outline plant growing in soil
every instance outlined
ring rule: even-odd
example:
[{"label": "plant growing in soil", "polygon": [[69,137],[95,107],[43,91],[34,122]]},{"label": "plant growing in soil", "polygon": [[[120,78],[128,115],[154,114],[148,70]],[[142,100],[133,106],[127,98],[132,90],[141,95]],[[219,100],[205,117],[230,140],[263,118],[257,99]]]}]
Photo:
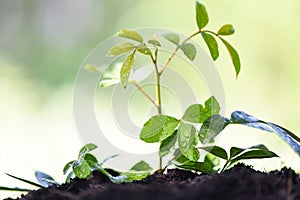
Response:
[{"label": "plant growing in soil", "polygon": [[[159,33],[160,37],[174,44],[174,50],[163,64],[159,60],[159,56],[161,43],[157,37],[149,38],[146,41],[141,34],[133,30],[120,30],[117,35],[127,40],[114,46],[108,51],[107,56],[118,56],[126,54],[126,57],[120,65],[111,65],[101,74],[100,87],[104,88],[112,85],[121,84],[125,90],[128,84],[133,84],[155,107],[157,111],[157,115],[151,117],[144,125],[140,133],[140,139],[148,143],[160,143],[159,154],[159,165],[157,171],[163,173],[162,158],[170,153],[174,153],[174,159],[168,162],[168,165],[175,165],[178,167],[195,170],[208,173],[212,172],[214,167],[208,158],[201,162],[198,162],[200,155],[200,150],[204,150],[222,159],[226,159],[226,163],[222,170],[226,169],[230,165],[242,159],[263,158],[268,158],[278,156],[263,145],[258,145],[245,149],[234,147],[230,148],[230,155],[228,156],[225,150],[220,147],[212,146],[213,141],[228,124],[240,124],[276,133],[281,137],[300,155],[299,138],[287,130],[277,125],[260,120],[241,111],[237,111],[233,112],[230,119],[219,115],[220,107],[217,99],[213,96],[206,100],[204,104],[193,104],[188,107],[180,119],[167,115],[162,112],[161,84],[160,81],[170,63],[177,54],[178,51],[182,51],[189,60],[193,61],[197,55],[196,47],[189,41],[197,36],[201,36],[206,44],[213,60],[217,60],[219,56],[219,48],[217,39],[223,43],[228,51],[234,67],[236,77],[238,77],[241,67],[239,55],[235,48],[224,38],[233,34],[235,30],[231,24],[225,24],[217,31],[205,29],[209,21],[208,14],[204,5],[196,1],[196,18],[197,30],[192,34],[186,38],[182,39],[179,35],[173,32],[169,32]],[[141,68],[135,69],[134,64],[136,56],[146,56],[150,58],[155,76],[156,97],[152,97],[140,84],[141,80],[137,81],[134,78]],[[117,76],[112,76],[107,72],[117,71]],[[93,69],[98,69],[89,65],[88,68]],[[195,128],[200,125],[200,129]]]},{"label": "plant growing in soil", "polygon": [[[265,146],[261,144],[247,148],[231,147],[228,154],[224,148],[212,144],[216,137],[229,125],[244,125],[274,133],[279,136],[290,145],[297,154],[300,155],[299,137],[282,127],[272,123],[261,120],[242,111],[234,111],[229,118],[219,115],[220,107],[217,99],[213,96],[209,97],[202,105],[201,103],[191,105],[187,108],[181,118],[176,118],[163,113],[162,108],[163,106],[161,90],[161,78],[178,51],[182,51],[185,56],[191,61],[195,59],[198,53],[196,47],[189,41],[197,36],[201,36],[207,46],[212,59],[217,60],[219,56],[219,48],[218,40],[225,46],[229,53],[234,67],[236,77],[238,77],[241,67],[240,59],[238,53],[235,48],[224,38],[233,34],[235,31],[231,24],[225,24],[217,31],[212,31],[205,28],[209,21],[208,14],[204,5],[196,1],[196,18],[197,30],[192,34],[186,38],[182,38],[177,34],[173,32],[168,32],[160,33],[158,37],[149,38],[146,41],[141,34],[133,30],[121,30],[116,34],[125,39],[123,43],[118,44],[114,46],[108,51],[107,56],[127,56],[120,65],[109,65],[104,72],[100,72],[101,76],[99,85],[102,89],[120,83],[125,90],[128,84],[132,84],[155,106],[157,113],[146,121],[140,133],[140,139],[145,142],[150,143],[160,143],[158,154],[159,162],[157,172],[162,173],[168,167],[172,165],[176,167],[210,174],[214,172],[222,172],[229,167],[240,160],[249,159],[256,159],[278,157],[275,153],[271,151]],[[105,169],[103,165],[107,160],[116,156],[115,154],[101,162],[90,152],[98,147],[94,144],[90,143],[82,147],[78,154],[78,158],[67,163],[63,170],[64,174],[68,173],[66,182],[69,182],[71,177],[75,176],[79,178],[87,178],[91,177],[93,171],[99,171],[108,177],[113,183],[129,182],[142,179],[149,175],[152,169],[146,162],[142,161],[133,166],[128,172],[122,172],[112,175],[109,170]],[[143,69],[135,69],[134,64],[136,56],[147,56],[152,64],[156,82],[155,81],[156,96],[152,97],[140,84],[143,80],[134,78],[138,71]],[[174,50],[163,64],[159,61],[159,55],[161,51],[161,44],[160,39],[165,39],[174,45]],[[58,184],[52,177],[46,174],[42,173],[37,178],[52,184]],[[169,154],[173,154],[172,159],[168,161],[166,166],[162,166],[162,158]],[[36,184],[30,181],[10,175],[12,177],[38,187],[45,187],[44,185]],[[93,71],[99,72],[99,69],[90,64],[85,67]],[[16,190],[27,191],[27,189],[0,187],[3,190]],[[203,152],[208,152],[204,159],[200,160],[200,154]],[[218,159],[223,159],[226,163],[221,167]]]}]

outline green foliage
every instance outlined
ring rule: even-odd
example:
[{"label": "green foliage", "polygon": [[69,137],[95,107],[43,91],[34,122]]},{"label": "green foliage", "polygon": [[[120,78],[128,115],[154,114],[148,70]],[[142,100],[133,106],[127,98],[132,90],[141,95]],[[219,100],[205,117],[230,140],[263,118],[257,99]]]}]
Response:
[{"label": "green foliage", "polygon": [[224,25],[219,29],[217,34],[220,35],[230,35],[234,34],[235,30],[231,24],[227,24],[225,25]]},{"label": "green foliage", "polygon": [[208,24],[209,20],[208,14],[206,10],[205,6],[197,1],[196,2],[196,19],[197,25],[199,29],[200,30],[206,26]]},{"label": "green foliage", "polygon": [[151,117],[144,125],[143,130],[142,128],[140,135],[140,139],[146,142],[151,143],[162,141],[172,135],[179,123],[179,121],[175,118],[165,115],[158,115]]},{"label": "green foliage", "polygon": [[[220,107],[216,98],[212,96],[205,101],[204,104],[197,103],[189,106],[185,111],[182,117],[178,119],[168,115],[162,114],[160,79],[171,61],[176,56],[178,51],[182,51],[185,56],[191,61],[194,61],[197,55],[197,50],[194,43],[190,42],[195,36],[200,35],[208,48],[211,58],[216,61],[219,57],[219,40],[223,44],[228,51],[234,67],[236,78],[239,74],[241,69],[241,63],[239,55],[236,50],[224,37],[234,34],[235,30],[231,24],[225,24],[216,32],[203,29],[208,25],[209,17],[205,6],[197,1],[196,4],[196,17],[197,28],[196,32],[187,37],[182,39],[179,35],[173,32],[166,32],[158,34],[158,38],[143,38],[141,34],[132,30],[122,30],[117,33],[118,36],[127,39],[132,40],[133,43],[123,42],[114,46],[108,51],[107,56],[125,56],[125,60],[118,64],[113,64],[107,67],[104,72],[101,72],[100,87],[106,87],[120,83],[124,89],[132,82],[157,109],[157,115],[153,116],[145,122],[140,133],[140,139],[148,143],[160,143],[159,152],[160,165],[158,171],[162,171],[162,157],[172,153],[175,157],[168,162],[168,166],[173,165],[180,168],[192,170],[209,174],[220,170],[219,164],[221,159],[226,162],[221,171],[225,170],[233,164],[245,159],[256,159],[277,157],[277,155],[262,145],[253,146],[248,148],[231,147],[229,155],[222,147],[212,145],[218,135],[230,124],[241,124],[271,132],[278,134],[282,138],[300,155],[300,139],[295,135],[289,131],[275,124],[263,121],[239,111],[233,112],[231,118],[227,118],[220,115]],[[99,170],[105,174],[114,182],[129,182],[133,180],[139,180],[149,175],[152,169],[148,164],[143,161],[139,162],[127,172],[122,172],[120,176],[116,177],[111,177],[101,166],[103,165],[89,152],[96,147],[88,146],[80,155],[77,160],[73,160],[66,165],[64,169],[65,174],[71,167],[75,176],[82,178],[88,177],[93,170]],[[167,59],[162,66],[158,60],[159,54],[164,43],[160,42],[162,38],[175,45],[174,50]],[[139,83],[148,78],[151,74],[155,75],[156,99],[146,92]],[[135,69],[134,62],[136,56],[148,56],[153,64],[153,69],[149,72],[144,68]],[[204,151],[209,152],[204,158],[199,154]],[[91,66],[87,68],[93,71],[97,71],[97,68]]]},{"label": "green foliage", "polygon": [[202,32],[201,35],[209,49],[209,51],[213,60],[216,60],[219,56],[218,44],[215,38],[211,35],[205,32]]},{"label": "green foliage", "polygon": [[178,45],[180,41],[180,39],[179,35],[176,34],[171,32],[166,32],[168,33],[163,33],[162,36],[166,39],[172,43],[176,45]]},{"label": "green foliage", "polygon": [[179,47],[188,58],[189,60],[193,61],[195,59],[197,51],[195,46],[193,44],[189,43],[185,43],[179,46]]},{"label": "green foliage", "polygon": [[143,43],[143,39],[141,35],[138,33],[132,30],[122,30],[118,32],[117,35],[121,37],[127,38],[138,42]]},{"label": "green foliage", "polygon": [[122,43],[117,45],[113,47],[108,51],[107,56],[116,56],[121,54],[126,53],[136,48],[136,46],[134,44],[126,42],[127,43]]},{"label": "green foliage", "polygon": [[129,55],[124,61],[122,65],[122,67],[120,73],[121,85],[122,83],[123,88],[126,88],[127,86],[128,81],[131,70],[134,63],[134,59],[135,57],[134,53],[133,53]]},{"label": "green foliage", "polygon": [[202,149],[217,157],[225,160],[226,162],[221,171],[223,171],[229,167],[230,166],[239,161],[246,159],[257,159],[266,158],[279,157],[275,153],[271,151],[266,147],[264,145],[260,144],[261,145],[257,145],[246,148],[232,147],[230,149],[230,154],[228,155],[226,151],[222,148],[218,146],[211,146],[201,147],[201,149]]},{"label": "green foliage", "polygon": [[239,56],[237,52],[226,40],[222,39],[221,39],[224,44],[226,47],[231,57],[233,64],[235,68],[236,74],[236,78],[239,74],[241,65]]}]

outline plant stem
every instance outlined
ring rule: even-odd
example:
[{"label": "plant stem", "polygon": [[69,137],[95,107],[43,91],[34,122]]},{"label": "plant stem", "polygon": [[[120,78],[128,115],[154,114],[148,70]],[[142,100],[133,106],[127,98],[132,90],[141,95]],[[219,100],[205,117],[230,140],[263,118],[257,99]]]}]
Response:
[{"label": "plant stem", "polygon": [[[155,70],[156,82],[155,86],[156,90],[156,100],[157,98],[156,106],[158,114],[161,115],[162,113],[161,93],[160,80],[161,73],[160,75],[159,70],[157,64],[157,56],[158,50],[156,47],[155,52],[155,56],[154,58],[152,54],[151,57],[151,59],[154,65]],[[162,158],[163,157],[159,156],[159,166],[157,171],[158,173],[162,173],[163,172],[162,167]]]},{"label": "plant stem", "polygon": [[155,107],[159,107],[158,106],[156,102],[150,95],[151,94],[149,94],[143,89],[141,85],[139,85],[136,81],[132,81],[132,82],[142,93]]},{"label": "plant stem", "polygon": [[220,173],[224,172],[230,162],[230,160],[227,160],[220,172]]},{"label": "plant stem", "polygon": [[[200,33],[201,33],[201,30],[198,30],[198,31],[194,33],[188,37],[179,45],[177,45],[176,49],[175,49],[167,60],[162,67],[163,68],[159,71],[157,64],[157,54],[158,50],[156,47],[155,52],[155,56],[154,58],[152,54],[151,57],[151,59],[153,63],[155,68],[156,80],[156,92],[157,106],[157,110],[159,115],[162,114],[162,109],[161,94],[160,79],[162,74],[176,54],[176,53],[179,49],[181,47],[179,46],[184,44],[189,40]],[[159,167],[157,171],[159,173],[163,173],[162,164],[162,157],[159,156]]]},{"label": "plant stem", "polygon": [[159,75],[163,75],[162,74],[169,64],[170,62],[176,54],[180,47],[180,46],[184,44],[191,39],[200,33],[201,33],[201,30],[198,30],[198,31],[194,33],[188,37],[179,45],[177,45],[176,49],[175,49],[167,60],[164,64],[160,72],[159,71]]}]

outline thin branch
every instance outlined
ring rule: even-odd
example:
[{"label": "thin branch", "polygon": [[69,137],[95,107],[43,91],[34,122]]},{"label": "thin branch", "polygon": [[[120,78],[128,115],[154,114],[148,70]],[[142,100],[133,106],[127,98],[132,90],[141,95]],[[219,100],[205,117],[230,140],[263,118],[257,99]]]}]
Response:
[{"label": "thin branch", "polygon": [[191,39],[200,33],[201,33],[201,30],[199,30],[188,37],[179,45],[177,45],[176,49],[175,49],[167,60],[164,64],[160,72],[158,73],[161,75],[167,67],[168,66],[170,62],[176,54],[179,49],[180,45],[183,45],[184,44]]},{"label": "thin branch", "polygon": [[134,85],[138,88],[149,101],[151,101],[152,104],[156,107],[158,107],[158,105],[154,99],[150,96],[151,95],[147,93],[136,81],[132,81]]}]

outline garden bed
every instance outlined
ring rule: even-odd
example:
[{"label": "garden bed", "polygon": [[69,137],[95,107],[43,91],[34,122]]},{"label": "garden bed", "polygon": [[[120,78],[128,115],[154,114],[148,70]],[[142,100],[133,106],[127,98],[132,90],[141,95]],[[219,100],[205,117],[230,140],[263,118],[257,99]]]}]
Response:
[{"label": "garden bed", "polygon": [[256,171],[249,167],[240,164],[220,174],[204,175],[206,174],[199,175],[190,171],[175,169],[170,169],[164,174],[154,174],[141,181],[137,181],[132,183],[120,184],[112,184],[107,177],[98,172],[94,172],[92,179],[80,179],[76,178],[72,180],[70,184],[63,184],[60,186],[54,186],[44,189],[32,191],[18,199],[27,200],[55,200],[53,199],[76,200],[86,199],[93,200],[120,200],[118,199],[143,200],[165,200],[169,199],[176,200],[187,199],[191,200],[195,199],[208,200],[225,199],[236,200],[256,200],[260,199],[267,200],[288,200],[300,199],[300,178],[293,170],[284,168],[280,171],[274,171],[267,173]]}]

